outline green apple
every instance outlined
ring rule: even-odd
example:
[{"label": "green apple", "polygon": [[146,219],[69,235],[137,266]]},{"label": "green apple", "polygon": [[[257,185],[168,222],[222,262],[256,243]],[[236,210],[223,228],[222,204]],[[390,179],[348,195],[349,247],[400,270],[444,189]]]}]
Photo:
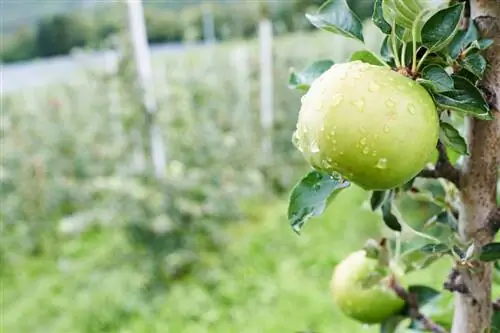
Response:
[{"label": "green apple", "polygon": [[334,65],[315,80],[308,91],[302,98],[296,129],[293,136],[293,142],[309,164],[316,169],[330,173],[339,173],[345,178],[367,190],[380,190],[394,188],[408,181],[421,171],[430,160],[435,150],[439,132],[439,122],[437,110],[432,98],[424,88],[411,79],[383,66],[377,66],[357,61]]},{"label": "green apple", "polygon": [[348,316],[362,323],[371,324],[378,323],[402,310],[405,304],[388,285],[389,272],[387,268],[381,266],[378,260],[368,257],[363,249],[353,253],[348,256],[335,267],[330,283],[330,287],[334,302],[341,311]]}]

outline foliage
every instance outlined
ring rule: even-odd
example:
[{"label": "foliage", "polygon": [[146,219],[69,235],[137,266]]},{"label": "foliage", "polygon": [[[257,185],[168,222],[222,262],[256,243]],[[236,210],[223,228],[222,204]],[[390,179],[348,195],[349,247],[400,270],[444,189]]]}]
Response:
[{"label": "foliage", "polygon": [[[498,261],[500,257],[500,243],[489,243],[478,249],[472,242],[466,243],[458,236],[457,218],[460,204],[457,172],[448,156],[464,156],[469,154],[466,140],[463,136],[463,117],[467,116],[487,121],[493,119],[493,112],[478,84],[487,66],[483,51],[492,44],[490,40],[482,39],[473,20],[464,21],[466,3],[460,2],[433,4],[410,0],[375,0],[372,21],[385,36],[380,49],[381,59],[371,50],[358,52],[345,62],[361,61],[369,64],[366,68],[388,67],[400,75],[412,80],[425,89],[435,105],[439,121],[440,132],[436,144],[436,158],[431,168],[425,168],[391,188],[371,188],[370,207],[375,211],[380,211],[382,220],[391,231],[380,236],[379,246],[364,247],[365,252],[376,251],[373,255],[391,269],[394,280],[389,285],[397,295],[406,301],[407,310],[393,313],[380,322],[382,333],[393,333],[404,327],[417,331],[445,332],[444,328],[438,326],[419,312],[419,304],[412,295],[419,299],[426,289],[412,285],[407,290],[399,284],[405,281],[403,273],[426,269],[429,265],[444,258],[451,258],[459,265],[472,267],[475,261]],[[338,169],[324,168],[312,159],[308,161],[314,170],[306,174],[292,190],[289,199],[289,224],[298,233],[308,220],[317,218],[339,194],[358,182],[353,175]],[[334,92],[332,87],[342,78],[331,77],[335,71],[325,64],[323,59],[310,64],[303,72],[293,71],[289,78],[289,87],[298,90],[304,95],[301,101],[316,115],[326,110],[332,114],[306,120],[312,125],[308,128],[301,121],[300,115],[293,141],[302,133],[316,132],[329,133],[334,112],[344,112],[339,101],[332,105],[339,106],[334,111],[320,95]],[[314,14],[306,13],[308,20],[318,28],[361,43],[365,41],[360,21],[345,0],[328,0]],[[400,204],[403,197],[405,201],[414,200],[432,209],[432,213],[420,219],[417,227],[410,222]],[[324,144],[324,152],[317,145],[313,147],[318,156],[328,155],[333,148]],[[444,299],[446,292],[432,290],[432,298]],[[313,150],[297,146],[307,160]],[[330,165],[343,165],[342,156],[338,156]],[[360,80],[364,79],[352,64],[352,72]],[[364,112],[367,121],[376,122],[370,113]],[[336,121],[337,133],[342,131],[343,122]],[[363,161],[362,154],[353,148],[353,154],[359,154],[358,165]],[[347,126],[344,132],[353,137],[352,129]],[[347,186],[332,186],[332,179]],[[309,138],[322,138],[321,134],[312,133]],[[410,325],[399,323],[404,319],[411,319]],[[315,172],[321,176],[310,181]],[[394,142],[394,146],[404,147],[401,143]],[[369,166],[363,175],[370,175]],[[425,178],[439,178],[435,182]],[[364,82],[360,82],[358,87],[362,89]],[[377,83],[383,84],[381,77]],[[356,162],[346,160],[347,164]],[[378,150],[386,147],[374,147]]]}]

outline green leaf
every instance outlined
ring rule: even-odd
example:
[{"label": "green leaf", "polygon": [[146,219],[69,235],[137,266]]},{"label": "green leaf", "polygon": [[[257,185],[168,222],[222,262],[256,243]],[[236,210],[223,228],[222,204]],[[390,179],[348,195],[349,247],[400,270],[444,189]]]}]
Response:
[{"label": "green leaf", "polygon": [[479,260],[484,261],[493,261],[500,260],[500,243],[494,242],[495,243],[490,243],[483,246],[481,249],[479,256]]},{"label": "green leaf", "polygon": [[345,0],[329,0],[320,7],[317,14],[306,14],[306,18],[316,27],[348,38],[356,39],[364,43],[364,38],[362,32],[363,28],[362,23],[358,17],[354,14],[347,4]]},{"label": "green leaf", "polygon": [[383,15],[382,4],[382,0],[375,0],[374,3],[374,10],[372,16],[372,21],[383,33],[387,35],[391,33],[392,29],[390,24],[386,21]]},{"label": "green leaf", "polygon": [[464,3],[460,3],[438,11],[427,20],[422,27],[421,34],[422,43],[431,51],[437,51],[449,45],[452,41],[459,28],[459,23],[464,10]]},{"label": "green leaf", "polygon": [[396,333],[399,325],[405,318],[404,316],[399,316],[395,315],[397,316],[392,316],[384,320],[380,325],[380,333]]},{"label": "green leaf", "polygon": [[296,184],[292,191],[289,199],[288,214],[289,221],[294,231],[299,233],[304,224],[312,217],[321,215],[324,211],[329,203],[337,193],[350,186],[350,183],[341,179],[325,173],[314,170],[310,172],[300,181]]},{"label": "green leaf", "polygon": [[354,52],[351,56],[350,61],[354,61],[359,60],[366,63],[379,66],[388,66],[383,60],[379,59],[377,55],[372,52],[368,50],[361,50]]},{"label": "green leaf", "polygon": [[430,287],[423,285],[412,285],[408,288],[408,292],[415,295],[419,306],[424,306],[435,299],[440,295],[439,291]]},{"label": "green leaf", "polygon": [[322,74],[333,66],[334,62],[330,60],[320,60],[313,63],[301,72],[292,71],[289,78],[288,87],[292,89],[300,90],[305,92],[309,89],[312,82],[316,79]]},{"label": "green leaf", "polygon": [[453,59],[457,59],[462,52],[473,42],[477,40],[480,36],[478,31],[473,20],[469,20],[469,25],[467,30],[459,30],[456,34],[451,42],[448,47],[448,53]]},{"label": "green leaf", "polygon": [[464,138],[460,134],[458,130],[451,124],[446,122],[441,121],[440,126],[439,139],[448,147],[449,147],[458,153],[462,155],[469,155],[467,144]]},{"label": "green leaf", "polygon": [[374,211],[380,207],[386,198],[387,196],[387,192],[382,190],[383,191],[372,191],[372,194],[370,200],[371,209]]},{"label": "green leaf", "polygon": [[454,215],[453,214],[446,210],[437,215],[436,218],[436,222],[442,224],[447,225],[450,229],[454,231],[458,231],[458,222]]},{"label": "green leaf", "polygon": [[477,50],[476,52],[472,52],[468,54],[465,58],[460,60],[459,63],[460,65],[480,79],[482,79],[487,66],[487,62],[485,58]]},{"label": "green leaf", "polygon": [[[477,47],[481,50],[485,50],[491,46],[495,42],[491,39],[484,39],[477,41]],[[476,44],[474,43],[473,43],[474,45]]]},{"label": "green leaf", "polygon": [[392,214],[392,191],[391,191],[388,198],[387,199],[382,206],[382,211],[384,223],[391,229],[395,231],[401,231],[402,227],[398,220],[396,216]]},{"label": "green leaf", "polygon": [[496,311],[493,312],[491,327],[491,333],[500,333],[500,312]]},{"label": "green leaf", "polygon": [[423,246],[420,250],[421,251],[425,253],[438,254],[443,254],[450,253],[450,249],[447,245],[443,243],[439,243],[435,244],[430,243]]},{"label": "green leaf", "polygon": [[425,87],[435,92],[442,92],[449,91],[453,90],[454,83],[452,77],[448,74],[444,68],[436,64],[430,64],[423,68],[421,75],[423,77],[416,80]]},{"label": "green leaf", "polygon": [[479,119],[486,120],[493,120],[490,108],[488,104],[481,93],[471,82],[464,78],[459,76],[453,75],[454,87],[453,91],[434,94],[434,99],[440,108],[452,110],[473,116]]},{"label": "green leaf", "polygon": [[387,36],[383,39],[380,51],[380,55],[386,60],[388,60],[393,59],[393,55],[392,50],[390,46],[390,36]]}]

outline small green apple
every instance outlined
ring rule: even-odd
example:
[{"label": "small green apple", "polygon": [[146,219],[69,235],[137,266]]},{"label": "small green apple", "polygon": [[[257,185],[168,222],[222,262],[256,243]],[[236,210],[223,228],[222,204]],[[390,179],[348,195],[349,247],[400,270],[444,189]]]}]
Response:
[{"label": "small green apple", "polygon": [[340,310],[348,316],[360,322],[368,324],[379,323],[403,309],[405,303],[388,285],[389,272],[387,267],[382,267],[377,259],[374,259],[367,256],[364,250],[353,252],[335,267],[330,283],[330,287],[334,302]]}]

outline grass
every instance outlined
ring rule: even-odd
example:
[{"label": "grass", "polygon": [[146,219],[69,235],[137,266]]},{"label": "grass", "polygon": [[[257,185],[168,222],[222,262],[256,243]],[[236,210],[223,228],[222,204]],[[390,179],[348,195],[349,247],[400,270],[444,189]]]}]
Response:
[{"label": "grass", "polygon": [[[18,273],[4,280],[4,327],[7,332],[31,333],[154,332],[236,332],[243,333],[266,332],[296,332],[303,331],[349,333],[366,333],[377,332],[376,327],[364,327],[343,315],[332,303],[328,287],[333,267],[350,252],[359,249],[368,237],[379,237],[383,226],[380,216],[362,206],[368,194],[357,187],[353,187],[340,195],[323,215],[310,221],[299,237],[292,232],[286,219],[286,199],[267,202],[252,201],[245,208],[252,220],[234,223],[223,232],[230,242],[223,255],[204,254],[205,270],[168,286],[168,291],[145,292],[146,279],[139,269],[130,264],[129,256],[133,255],[124,236],[118,231],[90,232],[84,238],[68,241],[58,257],[22,260],[14,270]],[[449,265],[441,262],[429,269],[410,276],[410,282],[425,283],[439,287],[448,272]]]}]

